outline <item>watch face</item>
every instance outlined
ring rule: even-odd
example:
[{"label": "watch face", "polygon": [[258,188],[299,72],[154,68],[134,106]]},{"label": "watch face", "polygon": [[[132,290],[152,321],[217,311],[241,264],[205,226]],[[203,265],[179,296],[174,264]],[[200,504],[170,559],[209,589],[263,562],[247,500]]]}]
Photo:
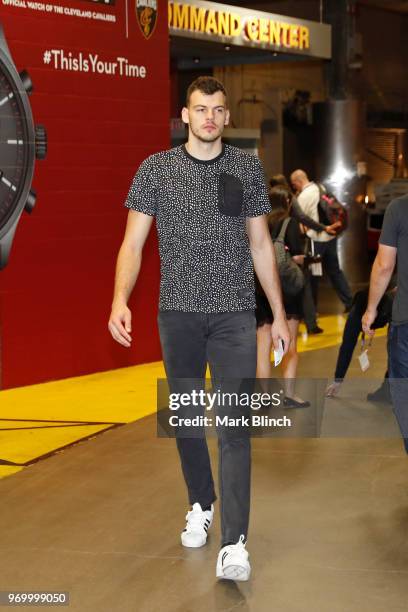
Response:
[{"label": "watch face", "polygon": [[31,181],[33,170],[35,141],[33,123],[27,95],[20,79],[13,66],[8,63],[7,59],[0,55],[0,229],[6,224],[16,209],[20,210],[24,204]]}]

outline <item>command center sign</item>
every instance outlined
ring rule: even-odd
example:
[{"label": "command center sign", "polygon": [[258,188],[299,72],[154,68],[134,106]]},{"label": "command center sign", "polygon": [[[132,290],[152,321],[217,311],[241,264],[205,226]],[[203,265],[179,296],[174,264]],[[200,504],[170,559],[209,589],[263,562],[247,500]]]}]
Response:
[{"label": "command center sign", "polygon": [[284,16],[201,0],[181,1],[170,1],[168,5],[168,18],[169,28],[172,35],[242,46],[247,46],[328,59],[331,59],[331,25],[292,18]]}]

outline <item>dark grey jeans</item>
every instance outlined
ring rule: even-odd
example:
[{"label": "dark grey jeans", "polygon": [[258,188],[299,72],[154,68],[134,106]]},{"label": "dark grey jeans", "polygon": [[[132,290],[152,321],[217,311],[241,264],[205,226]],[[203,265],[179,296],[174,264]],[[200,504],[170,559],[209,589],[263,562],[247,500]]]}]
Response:
[{"label": "dark grey jeans", "polygon": [[[207,362],[210,368],[213,388],[225,389],[225,384],[231,392],[231,384],[238,388],[240,379],[254,379],[256,374],[256,323],[253,311],[222,313],[187,313],[176,311],[160,311],[158,318],[160,337],[165,368],[171,392],[180,391],[181,379],[200,379],[203,387]],[[221,542],[237,542],[241,534],[247,537],[250,503],[250,470],[251,462],[249,429],[241,427],[230,430],[224,427],[217,429],[219,456],[219,480],[221,511]],[[198,501],[203,508],[216,500],[206,437],[196,437],[177,437],[177,445],[181,460],[182,471],[187,485],[190,505]],[[231,416],[235,416],[233,406],[230,410]],[[193,415],[198,414],[196,407]],[[241,416],[243,410],[237,410]]]}]

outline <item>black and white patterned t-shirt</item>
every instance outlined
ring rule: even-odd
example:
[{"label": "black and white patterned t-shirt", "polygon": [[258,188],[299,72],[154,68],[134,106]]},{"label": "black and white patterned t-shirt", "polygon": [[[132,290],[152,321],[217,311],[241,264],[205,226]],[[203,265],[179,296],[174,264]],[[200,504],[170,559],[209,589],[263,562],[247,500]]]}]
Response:
[{"label": "black and white patterned t-shirt", "polygon": [[225,144],[220,155],[209,161],[198,160],[190,155],[183,144],[170,150],[152,155],[141,164],[135,176],[125,203],[126,207],[156,217],[161,265],[160,299],[159,306],[160,310],[215,313],[248,310],[255,308],[253,266],[246,229],[245,217],[253,217],[268,213],[270,208],[262,167],[257,157]]}]

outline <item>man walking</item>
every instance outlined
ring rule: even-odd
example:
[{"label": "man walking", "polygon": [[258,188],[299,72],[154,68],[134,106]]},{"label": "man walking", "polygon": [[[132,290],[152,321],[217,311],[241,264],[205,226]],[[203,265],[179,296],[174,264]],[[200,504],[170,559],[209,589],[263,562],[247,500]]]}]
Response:
[{"label": "man walking", "polygon": [[374,331],[372,327],[377,315],[377,307],[389,284],[398,256],[397,281],[397,289],[393,304],[392,319],[388,337],[388,356],[389,380],[394,410],[404,441],[406,451],[408,454],[408,410],[407,406],[408,386],[408,270],[408,195],[392,200],[387,208],[384,218],[382,231],[379,242],[379,248],[372,269],[367,309],[362,319],[362,327],[364,332],[373,335]]},{"label": "man walking", "polygon": [[[207,361],[214,381],[256,378],[256,337],[254,285],[254,267],[275,315],[272,333],[275,348],[283,341],[286,353],[289,343],[289,334],[282,304],[278,271],[265,216],[270,208],[261,165],[256,157],[221,142],[221,135],[229,120],[226,92],[222,84],[212,77],[200,77],[190,85],[181,117],[189,128],[187,144],[151,156],[142,163],[133,181],[126,203],[130,210],[124,239],[118,255],[114,296],[109,328],[114,339],[126,347],[131,343],[131,315],[127,302],[139,273],[142,249],[155,216],[157,226],[161,264],[160,298],[158,324],[166,373],[171,387],[180,379],[204,379]],[[218,431],[220,495],[221,499],[221,549],[218,556],[216,574],[218,578],[248,580],[250,573],[248,554],[245,548],[248,528],[250,491],[250,442],[247,430],[242,429],[233,435],[224,429]],[[192,510],[188,511],[186,528],[181,535],[182,545],[189,547],[200,547],[206,543],[208,530],[213,520],[215,494],[206,439],[202,437],[177,437],[177,444]]]},{"label": "man walking", "polygon": [[[352,294],[349,286],[344,274],[340,268],[337,250],[337,238],[325,232],[318,233],[311,229],[308,229],[307,234],[314,244],[314,250],[316,255],[321,255],[323,268],[329,277],[330,281],[338,296],[343,303],[346,311],[349,311],[352,305]],[[319,221],[318,205],[320,200],[320,191],[317,184],[310,181],[306,173],[302,170],[297,170],[291,174],[291,182],[294,188],[298,193],[297,199],[304,213],[312,217],[315,221]],[[312,276],[312,287],[314,295],[314,299],[317,307],[318,281],[318,276]]]}]

